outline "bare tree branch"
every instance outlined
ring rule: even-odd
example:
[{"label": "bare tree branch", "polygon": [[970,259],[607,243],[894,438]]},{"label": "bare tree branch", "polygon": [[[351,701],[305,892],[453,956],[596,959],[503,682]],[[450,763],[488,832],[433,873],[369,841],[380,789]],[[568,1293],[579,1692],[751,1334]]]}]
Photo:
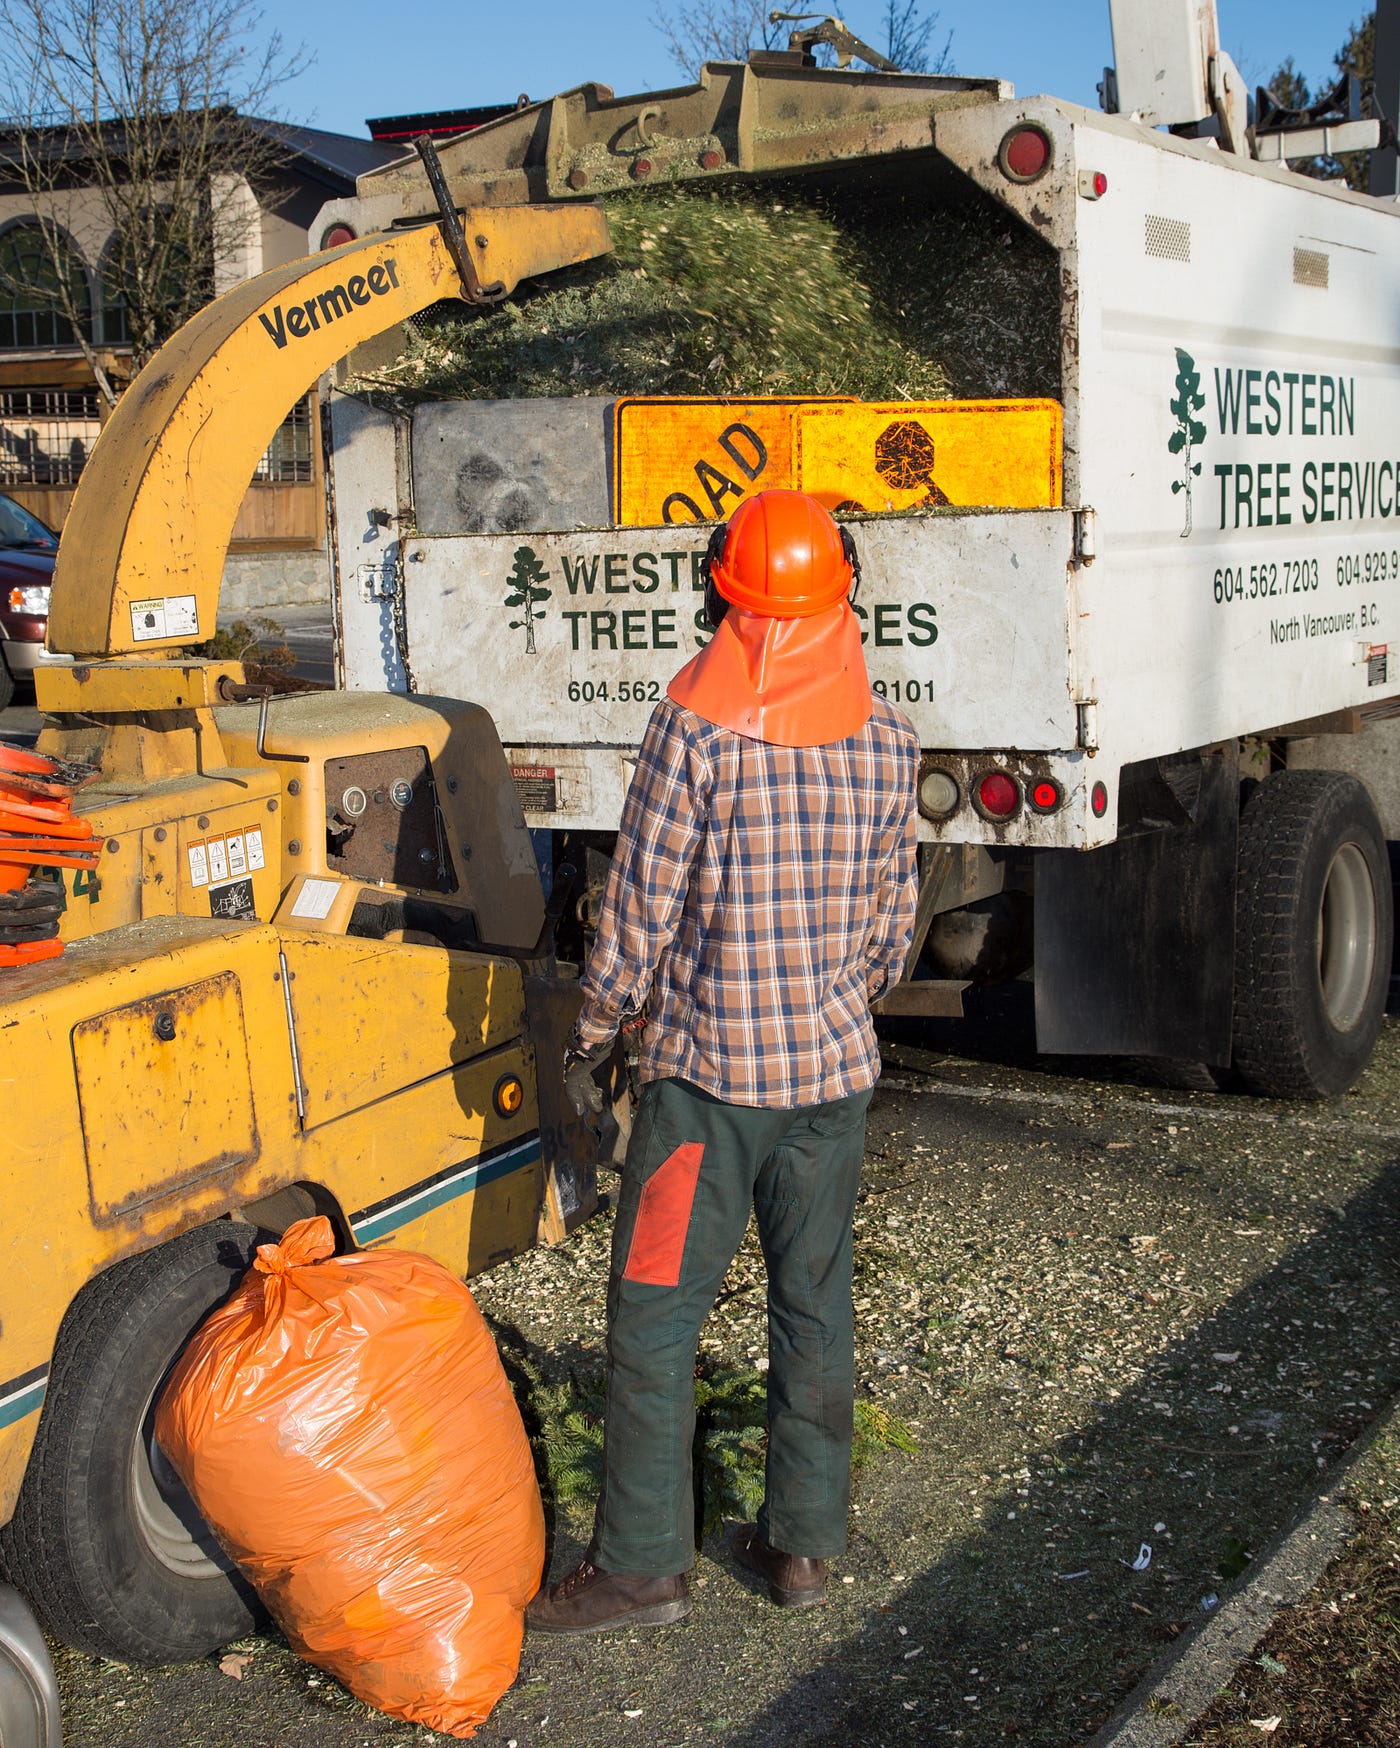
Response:
[{"label": "bare tree branch", "polygon": [[934,55],[930,46],[940,16],[937,10],[924,14],[924,0],[885,0],[884,22],[886,38],[885,54],[901,71],[935,75],[953,72],[951,50],[952,34],[950,29],[941,49]]},{"label": "bare tree branch", "polygon": [[694,78],[705,61],[744,61],[751,48],[774,48],[785,44],[788,26],[771,24],[768,16],[776,0],[696,0],[659,16],[655,22],[675,63],[685,73]]},{"label": "bare tree branch", "polygon": [[[690,0],[654,20],[676,65],[693,78],[703,63],[712,60],[743,61],[753,48],[772,49],[786,46],[791,24],[770,22],[770,10],[807,10],[787,0]],[[939,17],[937,10],[924,14],[925,0],[885,0],[883,22],[887,41],[886,56],[903,71],[934,74],[951,72],[951,30],[936,56],[930,48]],[[829,50],[817,49],[821,64],[833,64]],[[816,0],[810,0],[815,13],[822,10]]]},{"label": "bare tree branch", "polygon": [[[114,390],[98,359],[93,338],[95,308],[120,309],[137,367],[212,296],[218,269],[246,244],[259,207],[248,195],[255,188],[264,207],[272,204],[289,151],[267,111],[277,89],[304,68],[304,56],[288,52],[277,32],[262,37],[252,0],[0,0],[0,161],[0,176],[27,192],[50,257],[58,266],[51,285],[16,284],[0,270],[0,286],[22,293],[31,308],[46,290],[53,310],[72,330],[108,399]],[[64,270],[76,251],[88,258],[86,282]],[[103,260],[95,254],[109,235],[116,239]]]}]

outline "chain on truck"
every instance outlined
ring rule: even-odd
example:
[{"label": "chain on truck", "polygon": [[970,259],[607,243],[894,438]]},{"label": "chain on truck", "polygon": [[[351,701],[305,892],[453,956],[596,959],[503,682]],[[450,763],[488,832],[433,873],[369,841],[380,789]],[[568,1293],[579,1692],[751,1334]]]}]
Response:
[{"label": "chain on truck", "polygon": [[567,886],[544,893],[536,850],[613,831],[645,716],[696,641],[704,520],[768,478],[792,429],[767,406],[721,407],[698,451],[625,510],[618,433],[652,454],[657,410],[577,401],[428,406],[400,419],[348,395],[331,396],[331,480],[340,691],[262,696],[238,663],[190,661],[181,650],[213,633],[225,551],[247,480],[288,405],[337,364],[444,298],[484,310],[522,282],[608,250],[604,195],[659,174],[726,187],[773,175],[1008,214],[1039,253],[1027,294],[1056,300],[1056,393],[999,402],[1000,454],[1040,481],[1031,507],[934,487],[937,439],[897,408],[805,407],[805,449],[893,456],[917,489],[909,514],[857,516],[870,674],[921,729],[919,967],[890,998],[895,1013],[954,1013],[971,984],[1033,964],[1041,1047],[1233,1063],[1257,1090],[1321,1096],[1350,1085],[1371,1051],[1384,999],[1392,922],[1383,833],[1349,767],[1398,697],[1397,313],[1382,292],[1397,250],[1394,208],[1291,174],[1287,154],[1375,143],[1375,125],[1319,115],[1252,131],[1209,6],[1181,4],[1167,55],[1116,5],[1117,113],[1098,115],[990,81],[815,68],[812,41],[853,44],[834,23],[798,33],[789,52],[705,68],[694,87],[624,99],[591,84],[372,175],[315,227],[348,236],[221,296],[167,344],[120,401],[93,452],[65,527],[52,594],[50,645],[74,659],[39,670],[40,752],[68,782],[97,867],[62,868],[62,956],[0,971],[7,1101],[6,1268],[0,1282],[0,1500],[4,1563],[66,1641],[98,1654],[159,1663],[202,1652],[246,1629],[248,1600],[151,1439],[152,1401],[188,1334],[242,1273],[258,1240],[310,1211],[328,1214],[346,1246],[392,1241],[427,1251],[465,1275],[569,1230],[596,1202],[593,1151],[564,1104],[559,1075],[574,986],[552,950]]},{"label": "chain on truck", "polygon": [[[1022,271],[998,365],[1025,380],[998,387],[978,475],[957,485],[943,467],[947,426],[978,408],[711,403],[588,398],[429,403],[398,413],[374,396],[333,395],[329,423],[340,665],[346,685],[468,694],[492,711],[530,824],[548,849],[613,830],[651,704],[701,640],[699,565],[711,523],[763,484],[795,484],[879,513],[857,518],[866,658],[876,689],[906,708],[921,733],[919,967],[885,1002],[895,1013],[958,1015],[969,987],[1030,971],[1042,1051],[1158,1058],[1202,1075],[1231,1066],[1259,1094],[1329,1097],[1351,1085],[1371,1055],[1388,991],[1392,905],[1385,838],[1400,836],[1400,798],[1377,727],[1400,698],[1400,451],[1396,314],[1387,290],[1400,250],[1396,205],[1291,172],[1288,158],[1379,143],[1349,81],[1307,115],[1249,114],[1240,76],[1218,45],[1213,5],[1113,6],[1116,54],[1102,115],[986,80],[816,68],[803,32],[789,51],[704,67],[694,87],[623,98],[590,84],[446,142],[441,157],[454,200],[569,200],[653,186],[751,191],[772,177],[824,204],[947,216],[991,212]],[[423,209],[411,176],[389,164],[320,214],[314,234],[408,221]],[[1011,328],[1056,334],[1050,391]],[[1008,451],[1042,482],[1029,496],[1004,477]],[[784,476],[775,459],[783,419],[798,459]]]}]

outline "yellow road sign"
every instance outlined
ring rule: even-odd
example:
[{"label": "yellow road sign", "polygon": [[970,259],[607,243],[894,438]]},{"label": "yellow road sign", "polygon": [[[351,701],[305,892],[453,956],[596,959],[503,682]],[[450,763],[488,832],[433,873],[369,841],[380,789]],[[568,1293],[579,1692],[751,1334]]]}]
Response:
[{"label": "yellow road sign", "polygon": [[791,487],[794,482],[793,417],[798,410],[834,404],[820,399],[766,398],[645,398],[618,399],[613,410],[615,516],[618,526],[646,526],[714,521],[727,518],[744,498],[771,487]]},{"label": "yellow road sign", "polygon": [[1057,402],[1019,401],[892,403],[801,407],[794,416],[794,484],[834,508],[878,511],[945,506],[1024,508],[1057,506],[1061,500],[1062,411]]}]

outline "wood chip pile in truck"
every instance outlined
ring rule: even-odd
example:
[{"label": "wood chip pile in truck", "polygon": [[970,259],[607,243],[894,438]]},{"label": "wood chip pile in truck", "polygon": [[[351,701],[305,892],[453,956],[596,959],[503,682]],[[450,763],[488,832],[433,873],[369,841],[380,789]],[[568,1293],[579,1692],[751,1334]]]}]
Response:
[{"label": "wood chip pile in truck", "polygon": [[[988,80],[818,69],[800,51],[705,66],[695,86],[623,98],[589,84],[442,144],[442,161],[456,202],[588,201],[658,185],[744,201],[767,188],[831,214],[859,210],[866,240],[899,250],[902,215],[918,211],[921,236],[1017,233],[1025,271],[997,315],[1009,333],[1055,326],[1055,379],[1003,383],[995,407],[716,397],[665,404],[626,392],[460,401],[337,391],[328,419],[339,660],[345,685],[470,696],[495,717],[530,827],[573,844],[614,830],[648,712],[703,637],[699,566],[712,522],[765,484],[804,484],[851,516],[865,571],[859,603],[872,684],[907,710],[921,733],[922,966],[889,999],[892,1012],[957,1013],[969,985],[1031,970],[1040,1048],[1233,1067],[1255,1092],[1316,1098],[1344,1091],[1368,1061],[1388,992],[1393,911],[1385,837],[1400,835],[1375,723],[1400,705],[1400,312],[1388,292],[1400,262],[1397,206],[1290,171],[1288,137],[1249,129],[1238,75],[1217,46],[1213,5],[1115,6],[1118,113],[1099,113]],[[314,233],[403,223],[423,205],[415,175],[390,164],[321,212]],[[977,467],[959,471],[956,426],[978,416]],[[341,389],[386,366],[369,351],[348,360]],[[1029,496],[1006,485],[1006,460],[1043,478]],[[1375,143],[1377,125],[1361,120],[1332,142]],[[1167,32],[1166,53],[1138,54],[1143,30]],[[470,320],[450,343],[470,355]]]}]

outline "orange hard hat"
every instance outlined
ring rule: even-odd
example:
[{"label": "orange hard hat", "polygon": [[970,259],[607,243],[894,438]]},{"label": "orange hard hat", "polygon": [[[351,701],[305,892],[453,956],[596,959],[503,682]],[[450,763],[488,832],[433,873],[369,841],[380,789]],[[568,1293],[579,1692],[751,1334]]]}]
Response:
[{"label": "orange hard hat", "polygon": [[800,491],[773,488],[744,501],[712,540],[708,561],[710,578],[724,599],[743,610],[774,618],[804,618],[828,610],[846,599],[855,576],[853,543],[820,502]]}]

